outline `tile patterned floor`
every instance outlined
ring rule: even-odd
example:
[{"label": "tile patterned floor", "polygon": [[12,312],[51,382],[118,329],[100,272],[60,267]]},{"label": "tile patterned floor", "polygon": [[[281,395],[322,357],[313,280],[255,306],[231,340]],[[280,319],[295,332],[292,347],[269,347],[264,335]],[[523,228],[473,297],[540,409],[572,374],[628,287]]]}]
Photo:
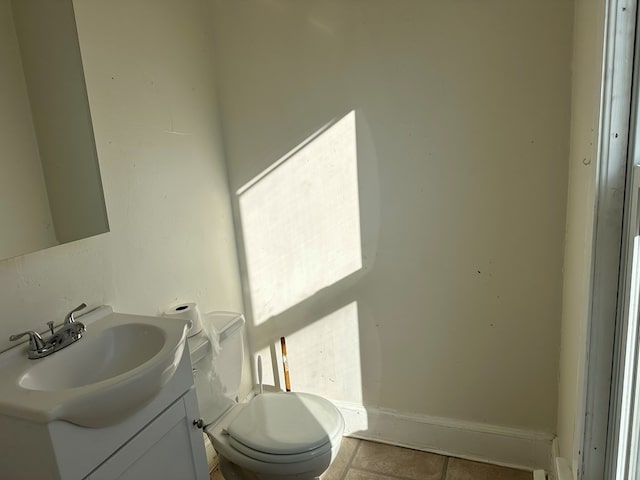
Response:
[{"label": "tile patterned floor", "polygon": [[[532,473],[520,470],[476,462],[377,443],[345,437],[338,456],[327,472],[322,476],[320,480],[532,480]],[[211,480],[225,480],[216,468],[211,475]]]}]

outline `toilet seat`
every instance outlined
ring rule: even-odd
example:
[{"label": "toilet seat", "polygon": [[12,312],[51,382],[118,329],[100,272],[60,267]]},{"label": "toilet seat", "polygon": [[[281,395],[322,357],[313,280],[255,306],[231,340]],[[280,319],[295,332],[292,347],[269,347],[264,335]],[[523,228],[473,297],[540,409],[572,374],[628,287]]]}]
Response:
[{"label": "toilet seat", "polygon": [[331,452],[332,444],[330,441],[317,449],[295,454],[271,454],[251,449],[236,440],[232,437],[229,437],[228,442],[234,449],[250,458],[263,462],[278,464],[284,464],[304,462],[314,457],[320,456]]},{"label": "toilet seat", "polygon": [[337,452],[341,441],[344,428],[344,421],[339,411],[328,401],[315,395],[299,393],[265,393],[255,397],[247,404],[239,404],[215,423],[205,428],[217,452],[233,462],[254,472],[290,474],[317,471],[319,475],[325,470]]}]

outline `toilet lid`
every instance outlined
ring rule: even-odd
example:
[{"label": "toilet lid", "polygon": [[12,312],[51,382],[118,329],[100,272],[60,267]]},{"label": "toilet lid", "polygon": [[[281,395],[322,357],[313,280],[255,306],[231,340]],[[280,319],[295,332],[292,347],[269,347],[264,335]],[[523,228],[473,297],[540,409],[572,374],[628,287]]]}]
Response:
[{"label": "toilet lid", "polygon": [[325,399],[316,395],[301,393],[264,393],[255,397],[231,423],[227,430],[232,438],[254,450],[270,454],[296,454],[314,450],[324,445],[341,432],[344,427],[344,422],[340,413],[332,403]]}]

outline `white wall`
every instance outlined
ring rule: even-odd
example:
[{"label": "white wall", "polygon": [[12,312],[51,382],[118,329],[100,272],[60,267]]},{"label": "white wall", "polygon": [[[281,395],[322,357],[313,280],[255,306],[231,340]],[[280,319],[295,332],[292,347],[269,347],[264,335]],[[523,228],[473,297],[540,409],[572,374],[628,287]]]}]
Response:
[{"label": "white wall", "polygon": [[52,246],[57,243],[53,226],[31,113],[16,34],[9,0],[2,0],[0,4],[0,63],[2,70],[0,77],[0,143],[2,150],[0,157],[0,190],[2,197],[0,204],[0,221],[3,225],[0,237],[0,259]]},{"label": "white wall", "polygon": [[571,138],[564,268],[564,281],[557,430],[559,454],[570,462],[575,476],[577,469],[583,422],[584,383],[587,322],[589,313],[595,198],[596,169],[601,89],[605,6],[605,0],[589,0],[575,3],[572,93]]},{"label": "white wall", "polygon": [[9,334],[32,328],[43,329],[47,320],[60,320],[66,311],[85,300],[90,306],[110,303],[117,311],[156,315],[175,301],[198,301],[204,311],[216,309],[241,310],[242,306],[227,184],[219,129],[207,30],[207,5],[200,0],[176,1],[163,0],[115,1],[83,0],[75,3],[80,40],[111,233],[0,262],[0,348],[7,346]]},{"label": "white wall", "polygon": [[[555,431],[570,105],[572,1],[534,2],[522,0],[458,1],[329,1],[257,0],[241,2],[213,0],[218,85],[231,190],[237,214],[237,231],[253,259],[243,265],[248,308],[272,281],[288,291],[258,298],[270,313],[267,318],[250,317],[253,350],[267,354],[271,344],[285,334],[289,342],[292,383],[336,398],[400,411],[551,433]],[[292,156],[285,155],[311,135],[351,111],[355,112],[361,268],[314,285],[308,282],[318,264],[347,265],[313,236],[325,237],[331,225],[321,206],[341,215],[332,188],[337,184],[336,175],[317,181],[321,168],[306,159],[307,146]],[[299,244],[294,262],[288,249],[260,252],[260,234],[273,245]],[[291,285],[280,274],[301,269],[299,284]],[[299,169],[302,185],[292,184],[286,169]],[[333,168],[346,156],[327,154],[327,166]],[[272,181],[272,195],[253,195]],[[338,222],[333,230],[335,236],[347,235]]]}]

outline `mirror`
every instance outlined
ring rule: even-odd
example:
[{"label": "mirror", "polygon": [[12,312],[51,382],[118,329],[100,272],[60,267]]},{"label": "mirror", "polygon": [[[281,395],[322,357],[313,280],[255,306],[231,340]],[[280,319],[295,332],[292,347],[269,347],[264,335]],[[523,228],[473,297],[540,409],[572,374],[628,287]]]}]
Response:
[{"label": "mirror", "polygon": [[0,226],[0,260],[107,232],[108,224],[79,47],[72,0],[0,0]]}]

